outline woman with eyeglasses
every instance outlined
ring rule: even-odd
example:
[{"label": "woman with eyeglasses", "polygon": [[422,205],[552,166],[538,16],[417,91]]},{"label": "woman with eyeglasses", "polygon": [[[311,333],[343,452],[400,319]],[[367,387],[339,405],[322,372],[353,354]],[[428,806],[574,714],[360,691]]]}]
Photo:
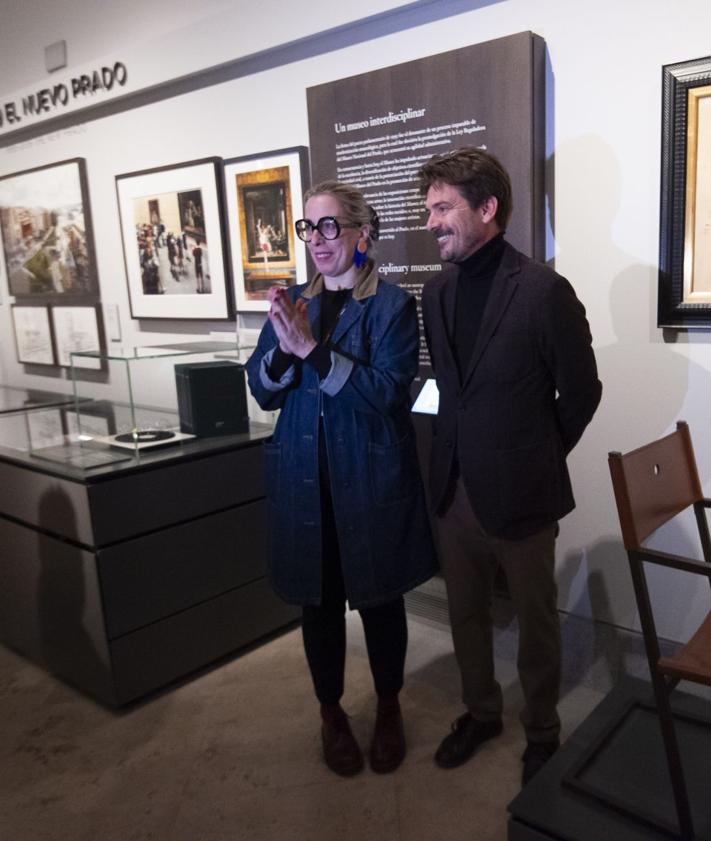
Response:
[{"label": "woman with eyeglasses", "polygon": [[419,334],[415,299],[406,291],[379,278],[369,250],[378,236],[378,219],[358,189],[332,180],[312,187],[305,195],[305,218],[296,222],[296,233],[307,245],[318,272],[307,285],[270,289],[270,314],[247,366],[250,388],[261,408],[280,411],[272,442],[265,445],[269,526],[269,574],[274,589],[285,601],[302,605],[304,647],[321,713],[321,735],[325,762],[333,772],[347,777],[363,769],[363,756],[340,702],[343,693],[346,650],[345,605],[360,612],[377,699],[377,712],[368,758],[373,771],[384,774],[399,767],[407,751],[398,696],[403,684],[407,631],[403,594],[432,576],[437,571],[410,413],[409,387],[418,370]]}]

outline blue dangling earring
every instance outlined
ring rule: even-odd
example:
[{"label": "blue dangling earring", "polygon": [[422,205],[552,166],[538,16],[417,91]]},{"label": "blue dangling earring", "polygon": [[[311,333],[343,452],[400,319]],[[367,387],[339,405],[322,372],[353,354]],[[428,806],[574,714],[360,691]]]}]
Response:
[{"label": "blue dangling earring", "polygon": [[366,263],[367,257],[367,243],[361,239],[358,242],[354,250],[354,264],[356,268],[361,268]]}]

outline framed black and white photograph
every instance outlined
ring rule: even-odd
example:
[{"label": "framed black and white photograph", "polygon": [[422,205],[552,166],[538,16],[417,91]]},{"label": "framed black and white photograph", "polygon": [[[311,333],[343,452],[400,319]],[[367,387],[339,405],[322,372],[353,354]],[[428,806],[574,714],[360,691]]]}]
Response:
[{"label": "framed black and white photograph", "polygon": [[9,293],[19,299],[38,298],[50,299],[79,296],[98,296],[98,287],[85,164],[84,159],[72,159],[0,177],[0,228]]},{"label": "framed black and white photograph", "polygon": [[294,221],[302,217],[302,195],[308,180],[308,153],[305,146],[226,160],[224,165],[225,187],[236,304],[239,311],[267,311],[269,307],[267,295],[270,286],[279,285],[286,287],[305,282],[307,274],[305,247],[295,238]]},{"label": "framed black and white photograph", "polygon": [[71,357],[72,353],[88,351],[98,351],[102,349],[101,332],[99,322],[99,309],[94,306],[52,306],[51,315],[56,350],[57,364],[64,367],[70,367],[73,363],[75,367],[100,368],[101,364],[99,359],[77,356]]},{"label": "framed black and white photograph", "polygon": [[11,310],[17,353],[17,358],[20,363],[29,364],[56,365],[54,354],[48,307],[42,306],[32,306],[14,305]]},{"label": "framed black and white photograph", "polygon": [[227,319],[231,313],[222,220],[222,197],[219,159],[211,158],[165,167],[119,175],[116,181],[125,264],[132,317],[137,318],[180,319]]},{"label": "framed black and white photograph", "polygon": [[693,327],[711,329],[711,57],[664,66],[663,71],[663,113],[658,325],[662,327],[688,328]]}]

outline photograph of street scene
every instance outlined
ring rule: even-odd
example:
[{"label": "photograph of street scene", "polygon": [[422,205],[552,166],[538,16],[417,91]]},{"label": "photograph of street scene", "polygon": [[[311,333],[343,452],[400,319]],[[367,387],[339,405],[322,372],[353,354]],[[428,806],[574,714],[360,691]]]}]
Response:
[{"label": "photograph of street scene", "polygon": [[20,297],[40,296],[84,295],[97,293],[95,275],[89,244],[79,161],[72,161],[0,178],[0,225],[10,294]]},{"label": "photograph of street scene", "polygon": [[190,190],[133,198],[133,219],[135,227],[142,287],[144,295],[181,295],[210,294],[211,287],[202,195],[200,190]]}]

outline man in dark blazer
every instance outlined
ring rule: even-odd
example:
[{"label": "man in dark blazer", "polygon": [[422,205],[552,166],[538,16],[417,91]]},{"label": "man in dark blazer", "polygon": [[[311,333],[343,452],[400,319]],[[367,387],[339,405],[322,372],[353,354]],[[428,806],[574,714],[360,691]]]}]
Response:
[{"label": "man in dark blazer", "polygon": [[552,270],[527,258],[503,239],[512,206],[510,178],[497,159],[485,151],[469,148],[433,157],[417,174],[428,214],[427,229],[436,236],[442,260],[450,264],[424,286],[422,301],[425,332],[440,397],[432,448],[430,490],[438,528],[441,566],[446,581],[454,646],[462,678],[464,704],[468,710],[455,722],[434,756],[440,767],[453,768],[469,759],[481,743],[501,733],[502,693],[494,674],[491,604],[494,575],[502,567],[519,620],[518,672],[526,702],[520,717],[527,737],[522,780],[525,785],[559,746],[560,721],[557,713],[561,652],[553,553],[558,520],[575,507],[566,460],[596,410],[602,394],[585,313],[570,283]]}]

